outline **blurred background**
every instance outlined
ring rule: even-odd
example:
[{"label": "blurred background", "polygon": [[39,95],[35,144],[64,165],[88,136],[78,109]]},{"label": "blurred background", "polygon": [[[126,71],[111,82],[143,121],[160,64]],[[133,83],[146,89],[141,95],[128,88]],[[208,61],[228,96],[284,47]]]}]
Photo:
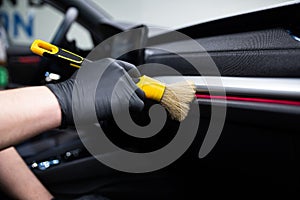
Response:
[{"label": "blurred background", "polygon": [[[164,1],[158,0],[107,0],[92,0],[100,7],[104,10],[114,19],[119,21],[128,22],[141,23],[154,26],[170,28],[174,29],[211,20],[233,15],[252,11],[264,8],[269,8],[278,6],[284,3],[292,3],[292,0],[253,0],[249,1],[235,0],[229,0],[225,1],[221,0],[168,0]],[[2,0],[0,15],[8,34],[12,44],[30,44],[34,39],[39,38],[48,41],[51,39],[60,22],[63,18],[63,14],[46,4],[39,6],[31,6],[27,1],[19,0]],[[89,49],[93,46],[87,31],[75,22],[68,34],[68,39],[75,39],[79,47],[85,49]],[[39,0],[32,0],[34,3],[39,2]],[[53,30],[52,32],[48,30]]]}]

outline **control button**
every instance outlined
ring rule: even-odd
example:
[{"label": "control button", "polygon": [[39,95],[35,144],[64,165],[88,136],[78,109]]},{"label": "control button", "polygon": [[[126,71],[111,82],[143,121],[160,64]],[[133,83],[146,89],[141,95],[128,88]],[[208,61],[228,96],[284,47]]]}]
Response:
[{"label": "control button", "polygon": [[79,147],[78,149],[73,149],[75,150],[68,151],[64,153],[64,158],[67,160],[74,159],[78,157],[79,157],[79,156],[82,151]]},{"label": "control button", "polygon": [[39,162],[35,162],[31,164],[31,168],[36,169],[36,168],[43,171],[47,169],[52,166],[60,164],[60,161],[57,159],[52,159],[54,160]]}]

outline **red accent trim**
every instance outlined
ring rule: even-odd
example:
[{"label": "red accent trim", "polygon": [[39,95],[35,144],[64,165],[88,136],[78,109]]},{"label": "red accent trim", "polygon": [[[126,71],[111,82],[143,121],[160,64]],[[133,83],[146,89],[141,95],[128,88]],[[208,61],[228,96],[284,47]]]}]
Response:
[{"label": "red accent trim", "polygon": [[260,103],[264,103],[279,104],[296,106],[300,106],[300,101],[283,100],[273,99],[259,98],[245,97],[227,96],[213,96],[205,94],[196,94],[196,98],[199,99],[216,99],[227,100],[240,101],[253,102]]},{"label": "red accent trim", "polygon": [[35,64],[40,62],[41,60],[42,59],[38,56],[24,56],[22,57],[18,57],[18,62],[24,64]]}]

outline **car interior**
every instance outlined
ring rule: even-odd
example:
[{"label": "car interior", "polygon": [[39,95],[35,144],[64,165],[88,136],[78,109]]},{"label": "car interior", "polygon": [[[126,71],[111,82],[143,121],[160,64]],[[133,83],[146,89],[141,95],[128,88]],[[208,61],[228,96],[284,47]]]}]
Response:
[{"label": "car interior", "polygon": [[[149,36],[146,31],[140,32],[141,42],[136,44],[128,37],[103,50],[103,56],[113,56],[119,48],[135,45],[140,49],[117,58],[138,65],[144,65],[140,71],[145,74],[150,73],[148,67],[160,64],[171,67],[187,79],[195,82],[197,91],[195,102],[200,111],[197,134],[192,144],[180,158],[165,168],[153,172],[132,174],[115,170],[101,163],[85,148],[74,127],[50,130],[24,142],[15,147],[34,173],[51,192],[59,197],[69,199],[87,194],[100,194],[111,199],[198,199],[204,196],[259,196],[298,195],[300,183],[299,161],[300,157],[300,61],[300,37],[299,14],[300,4],[293,4],[215,20],[175,30],[189,37],[201,45],[204,50],[196,51],[187,47],[188,41],[172,36],[172,31]],[[91,50],[83,50],[77,47],[75,41],[68,41],[66,35],[75,20],[88,30],[95,46],[107,39],[119,33],[138,28],[141,30],[152,30],[144,24],[126,24],[115,21],[109,17],[91,1],[43,0],[42,2],[54,7],[65,15],[50,43],[54,44],[84,57],[88,56]],[[76,69],[34,54],[30,50],[29,46],[11,45],[7,50],[7,66],[10,80],[7,89],[45,84],[45,72],[58,73],[63,81],[71,76]],[[150,152],[161,148],[174,138],[180,123],[169,118],[160,132],[147,139],[135,138],[121,131],[113,120],[104,121],[101,125],[109,139],[118,146],[133,152]],[[199,151],[205,140],[212,116],[212,106],[223,106],[226,105],[226,116],[222,132],[213,148],[205,157],[199,158]],[[201,75],[186,59],[190,59],[201,65],[209,58],[213,60],[220,74],[205,68]],[[138,124],[146,125],[151,121],[148,112],[154,102],[148,101],[142,113],[134,113],[132,116]],[[223,83],[223,88],[214,85],[210,86],[217,92],[225,88],[226,96],[211,95],[204,80],[212,80],[218,76]],[[176,74],[161,73],[157,69],[154,76],[165,82],[176,81]],[[176,52],[168,52],[158,48],[172,44],[178,47]],[[157,48],[141,45],[145,41]]]}]

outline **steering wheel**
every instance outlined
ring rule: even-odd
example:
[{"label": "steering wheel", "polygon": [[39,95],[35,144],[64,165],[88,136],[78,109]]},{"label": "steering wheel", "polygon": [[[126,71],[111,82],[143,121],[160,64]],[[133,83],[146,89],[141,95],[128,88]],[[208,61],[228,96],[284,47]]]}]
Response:
[{"label": "steering wheel", "polygon": [[78,9],[74,7],[70,7],[66,12],[66,13],[63,20],[59,26],[55,35],[51,42],[53,44],[59,46],[62,44],[65,39],[66,35],[70,28],[73,23],[77,19],[78,15]]}]

